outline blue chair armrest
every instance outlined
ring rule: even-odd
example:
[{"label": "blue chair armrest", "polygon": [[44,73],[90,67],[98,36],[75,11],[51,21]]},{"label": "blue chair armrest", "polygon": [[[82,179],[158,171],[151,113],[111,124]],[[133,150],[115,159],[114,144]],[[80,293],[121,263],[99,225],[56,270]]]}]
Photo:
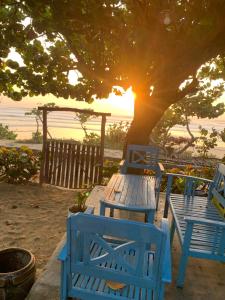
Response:
[{"label": "blue chair armrest", "polygon": [[166,175],[168,178],[167,182],[166,195],[166,200],[164,210],[164,215],[162,216],[166,217],[168,216],[169,202],[172,186],[174,177],[179,177],[187,179],[185,185],[183,193],[188,197],[192,196],[193,197],[194,196],[195,188],[195,182],[197,181],[204,182],[210,184],[209,189],[209,194],[212,187],[213,180],[208,179],[199,177],[186,175],[182,174],[172,173],[166,173]]},{"label": "blue chair armrest", "polygon": [[187,217],[184,217],[184,220],[189,223],[199,224],[204,225],[209,225],[223,227],[225,228],[225,222],[218,221],[206,219],[202,218],[194,217],[185,216]]},{"label": "blue chair armrest", "polygon": [[166,283],[170,283],[172,280],[172,267],[171,256],[170,237],[170,231],[169,226],[168,219],[163,218],[161,222],[161,227],[162,231],[166,234],[166,249],[164,255],[165,255],[164,257],[163,268],[162,281]]},{"label": "blue chair armrest", "polygon": [[[62,262],[66,260],[67,256],[67,242],[65,242],[65,243],[60,251],[58,255],[58,260],[62,261]],[[87,214],[93,214],[94,212],[94,207],[90,206],[88,206],[85,211],[84,213]]]},{"label": "blue chair armrest", "polygon": [[59,253],[57,259],[58,257],[58,260],[62,261],[62,262],[66,260],[67,256],[67,244],[66,241]]},{"label": "blue chair armrest", "polygon": [[166,176],[171,177],[180,177],[189,179],[202,181],[207,183],[211,183],[214,181],[209,179],[193,176],[187,175],[175,173],[166,173]]}]

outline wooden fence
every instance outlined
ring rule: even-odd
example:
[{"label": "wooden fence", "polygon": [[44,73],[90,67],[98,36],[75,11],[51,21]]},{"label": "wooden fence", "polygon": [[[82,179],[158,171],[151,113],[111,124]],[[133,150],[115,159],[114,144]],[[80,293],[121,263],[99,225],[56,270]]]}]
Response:
[{"label": "wooden fence", "polygon": [[73,189],[89,187],[94,184],[101,182],[102,170],[101,158],[100,151],[100,146],[87,145],[61,141],[51,140],[46,143],[45,155],[44,160],[42,165],[43,171],[43,182],[57,186]]}]

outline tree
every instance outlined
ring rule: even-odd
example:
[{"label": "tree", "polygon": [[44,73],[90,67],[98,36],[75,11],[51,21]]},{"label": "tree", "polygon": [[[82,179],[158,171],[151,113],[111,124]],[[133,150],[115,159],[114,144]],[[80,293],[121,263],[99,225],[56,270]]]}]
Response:
[{"label": "tree", "polygon": [[[197,94],[191,97],[186,97],[177,103],[170,106],[170,108],[166,111],[161,119],[153,130],[151,137],[152,142],[157,143],[166,155],[174,155],[181,154],[190,147],[196,146],[198,152],[205,156],[207,155],[208,151],[216,146],[217,140],[221,138],[222,133],[215,129],[213,127],[211,131],[199,127],[199,135],[194,135],[190,127],[190,122],[192,117],[198,118],[212,119],[222,115],[225,111],[224,103],[216,101],[221,96],[224,89],[223,83],[218,83],[213,87],[209,85],[209,81],[203,80]],[[174,137],[171,132],[174,126],[177,125],[183,126],[188,133],[188,137]],[[204,77],[204,69],[199,71],[199,80]]]},{"label": "tree", "polygon": [[[31,0],[17,1],[3,0],[0,10],[0,31],[1,35],[0,56],[0,92],[16,100],[27,95],[34,95],[51,93],[56,96],[69,97],[90,102],[94,99],[106,97],[113,87],[116,92],[121,93],[116,87],[120,86],[126,89],[131,86],[136,95],[134,118],[128,133],[128,143],[137,143],[144,144],[148,143],[149,135],[168,107],[186,97],[187,101],[193,93],[197,91],[201,84],[199,80],[199,68],[204,65],[204,76],[210,80],[224,77],[225,24],[225,0],[98,0],[50,0]],[[19,53],[23,62],[22,66],[7,57],[11,46]],[[79,75],[75,86],[68,83],[68,74],[70,70],[77,70]]]},{"label": "tree", "polygon": [[[75,112],[75,120],[76,120],[80,123],[81,127],[84,132],[86,138],[88,135],[88,130],[85,124],[86,124],[86,122],[90,121],[95,118],[97,117],[94,115],[93,115],[86,113],[81,113],[77,112],[76,114]],[[93,109],[87,109],[91,112],[93,112]]]},{"label": "tree", "polygon": [[10,130],[9,129],[8,125],[3,125],[1,122],[0,125],[0,140],[5,139],[11,140],[15,140],[17,136],[18,135],[14,132]]},{"label": "tree", "polygon": [[[36,126],[36,132],[33,132],[32,135],[32,140],[35,142],[40,143],[42,140],[42,135],[40,131],[40,125],[43,124],[42,113],[43,112],[37,109],[39,108],[34,108],[29,111],[30,112],[25,112],[25,115],[32,116],[36,117],[35,118]],[[46,107],[55,107],[55,103],[51,103],[53,102],[43,105]],[[47,133],[50,138],[52,138],[52,137],[47,127]]]}]

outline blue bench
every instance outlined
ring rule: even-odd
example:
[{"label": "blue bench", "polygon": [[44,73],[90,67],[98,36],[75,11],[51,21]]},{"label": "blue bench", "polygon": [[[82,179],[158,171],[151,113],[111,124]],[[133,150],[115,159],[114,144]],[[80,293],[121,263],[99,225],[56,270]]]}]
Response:
[{"label": "blue bench", "polygon": [[127,151],[125,160],[122,160],[120,164],[120,173],[125,174],[128,172],[129,168],[139,169],[144,170],[149,170],[154,172],[155,176],[155,189],[156,205],[156,209],[158,209],[159,196],[160,192],[161,182],[164,169],[163,165],[158,161],[159,159],[159,148],[149,145],[139,145],[131,144],[127,146]]},{"label": "blue bench", "polygon": [[[171,282],[171,264],[169,234],[169,229],[167,220],[163,219],[159,230],[155,225],[144,223],[110,218],[82,213],[69,216],[67,222],[67,242],[58,256],[62,263],[61,272],[61,300],[65,300],[69,297],[90,300],[97,300],[101,299],[108,300],[119,299],[158,300],[163,299],[164,289],[164,284]],[[116,290],[111,287],[112,282],[123,283],[125,286]],[[147,250],[147,245],[151,245],[151,249]]]},{"label": "blue bench", "polygon": [[[168,180],[166,195],[166,202],[164,214],[166,218],[168,214],[168,208],[170,207],[172,214],[171,237],[171,243],[172,245],[175,229],[177,233],[182,248],[182,252],[179,266],[177,282],[177,287],[184,287],[185,272],[189,256],[193,257],[220,261],[221,262],[225,262],[225,221],[223,213],[225,206],[225,166],[220,164],[217,169],[213,180],[177,174],[167,174]],[[185,182],[185,186],[183,194],[173,194],[171,192],[174,177],[183,178]],[[206,197],[198,196],[199,193],[196,189],[201,185],[208,185],[208,196]]]}]

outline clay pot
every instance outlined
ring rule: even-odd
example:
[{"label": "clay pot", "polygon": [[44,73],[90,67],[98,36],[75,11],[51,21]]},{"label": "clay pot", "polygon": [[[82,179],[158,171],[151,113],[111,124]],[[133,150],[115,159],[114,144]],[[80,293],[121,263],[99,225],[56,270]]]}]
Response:
[{"label": "clay pot", "polygon": [[25,249],[19,248],[8,248],[0,251],[0,300],[24,300],[34,282],[36,270],[35,265],[35,258],[33,254],[29,251]]},{"label": "clay pot", "polygon": [[71,216],[69,215],[74,214],[80,212],[84,212],[86,210],[86,206],[82,211],[77,205],[72,205],[74,206],[69,207],[68,212],[68,216]]}]

